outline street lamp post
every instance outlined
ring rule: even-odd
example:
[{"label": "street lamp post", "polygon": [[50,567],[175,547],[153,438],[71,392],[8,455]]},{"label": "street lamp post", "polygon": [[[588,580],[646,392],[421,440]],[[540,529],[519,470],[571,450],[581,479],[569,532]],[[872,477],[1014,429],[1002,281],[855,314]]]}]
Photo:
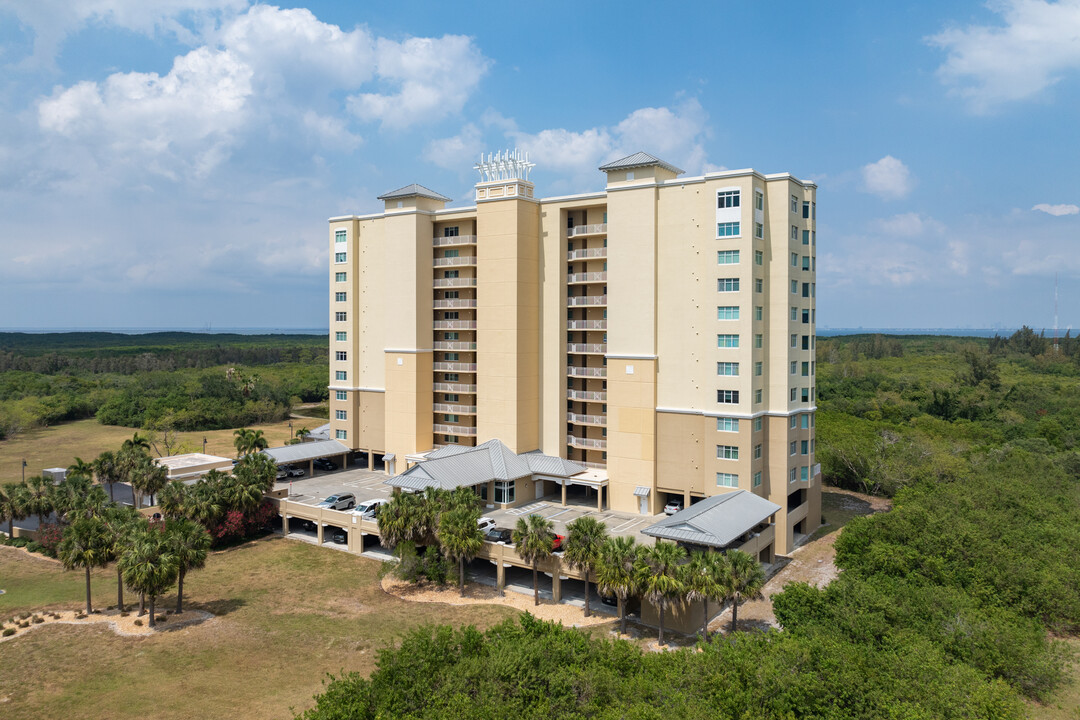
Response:
[{"label": "street lamp post", "polygon": [[291,440],[293,437],[293,424],[291,420],[290,419],[288,424],[289,430],[289,439]]},{"label": "street lamp post", "polygon": [[202,451],[204,455],[206,452],[207,439],[205,436],[202,442],[203,447]]},{"label": "street lamp post", "polygon": [[22,482],[25,483],[25,471],[27,466],[27,462],[25,458],[23,458],[21,464]]}]

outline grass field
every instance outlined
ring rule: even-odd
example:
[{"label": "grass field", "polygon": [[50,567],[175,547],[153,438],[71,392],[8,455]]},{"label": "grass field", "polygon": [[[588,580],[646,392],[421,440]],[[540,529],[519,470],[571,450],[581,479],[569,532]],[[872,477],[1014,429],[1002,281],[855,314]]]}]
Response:
[{"label": "grass field", "polygon": [[[211,621],[146,638],[120,637],[103,626],[47,626],[0,644],[0,716],[15,718],[209,718],[287,718],[311,705],[327,674],[353,670],[368,674],[374,667],[376,651],[394,641],[407,628],[430,622],[487,626],[517,613],[499,606],[414,605],[384,593],[377,583],[378,562],[281,538],[268,538],[212,556],[205,569],[193,572],[185,582],[186,605],[218,615]],[[77,609],[83,598],[83,574],[63,571],[57,563],[0,545],[0,612],[6,618],[22,610]],[[95,603],[103,607],[115,601],[115,572],[110,568],[94,574]]]}]

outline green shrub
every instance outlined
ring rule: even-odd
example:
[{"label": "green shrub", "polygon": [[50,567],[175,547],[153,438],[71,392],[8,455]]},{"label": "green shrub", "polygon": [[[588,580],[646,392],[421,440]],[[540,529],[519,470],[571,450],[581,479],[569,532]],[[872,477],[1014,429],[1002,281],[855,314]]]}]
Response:
[{"label": "green shrub", "polygon": [[39,616],[35,615],[34,615],[31,622],[34,624],[40,624],[44,622],[44,619]]},{"label": "green shrub", "polygon": [[19,623],[19,627],[22,628],[27,628],[30,626],[30,622],[28,620],[24,620]]},{"label": "green shrub", "polygon": [[5,628],[0,634],[4,637],[8,637],[15,634],[17,628]]},{"label": "green shrub", "polygon": [[141,619],[136,619],[133,624],[137,627],[142,627],[143,623]]}]

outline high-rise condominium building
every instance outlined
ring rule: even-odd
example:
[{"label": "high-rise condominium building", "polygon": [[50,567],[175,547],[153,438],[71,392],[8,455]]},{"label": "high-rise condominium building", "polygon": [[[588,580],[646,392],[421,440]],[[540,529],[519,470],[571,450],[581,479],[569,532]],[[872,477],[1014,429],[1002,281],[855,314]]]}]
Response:
[{"label": "high-rise condominium building", "polygon": [[[611,510],[656,515],[673,498],[688,505],[698,499],[743,488],[781,506],[775,518],[777,551],[783,553],[820,522],[820,478],[815,456],[816,186],[785,173],[764,175],[752,170],[720,171],[696,177],[643,152],[603,165],[607,185],[596,193],[536,198],[524,156],[508,153],[482,158],[474,205],[448,209],[449,198],[416,184],[383,195],[384,212],[330,218],[330,379],[331,435],[394,473],[436,447],[500,440],[516,453],[540,450],[590,468],[589,481]],[[522,504],[559,489],[540,481],[523,488],[501,483],[489,504]]]}]

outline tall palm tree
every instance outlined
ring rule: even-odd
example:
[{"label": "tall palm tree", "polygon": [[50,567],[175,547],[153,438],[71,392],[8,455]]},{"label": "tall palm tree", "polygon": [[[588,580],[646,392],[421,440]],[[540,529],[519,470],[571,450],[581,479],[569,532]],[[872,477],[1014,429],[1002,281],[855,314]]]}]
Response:
[{"label": "tall palm tree", "polygon": [[86,597],[86,614],[92,613],[91,578],[91,567],[105,567],[109,559],[111,546],[108,531],[103,520],[97,517],[79,517],[65,529],[62,539],[57,549],[57,555],[66,569],[71,570],[81,567],[85,569]]},{"label": "tall palm tree", "polygon": [[259,506],[263,498],[263,490],[261,486],[236,477],[228,477],[221,482],[219,489],[222,504],[230,510],[236,510],[247,513]]},{"label": "tall palm tree", "polygon": [[122,444],[121,450],[134,450],[141,451],[148,455],[151,446],[149,438],[142,436],[136,431],[133,435],[131,439],[125,439]]},{"label": "tall palm tree", "polygon": [[667,608],[681,601],[684,596],[685,588],[680,567],[686,556],[685,549],[673,542],[658,541],[655,545],[645,547],[642,552],[639,567],[640,584],[645,598],[654,604],[659,609],[659,634],[658,641],[661,646],[665,645],[664,634],[665,615]]},{"label": "tall palm tree", "polygon": [[59,517],[66,522],[77,516],[99,516],[110,503],[105,491],[100,485],[96,485],[87,477],[80,475],[75,475],[67,478],[54,488],[53,495],[53,508]]},{"label": "tall palm tree", "polygon": [[26,493],[25,489],[22,485],[11,483],[13,484],[0,484],[0,521],[8,521],[8,537],[14,537],[14,521],[24,519],[28,516],[25,507],[26,503],[25,499]]},{"label": "tall palm tree", "polygon": [[114,485],[122,480],[121,470],[118,465],[116,455],[110,451],[103,451],[92,463],[93,467],[99,483],[108,485],[110,500],[115,500],[114,493]]},{"label": "tall palm tree", "polygon": [[117,606],[120,612],[124,612],[123,580],[121,567],[118,561],[129,544],[130,538],[137,533],[146,529],[146,520],[133,507],[119,506],[114,506],[107,509],[102,517],[110,542],[110,560],[117,561]]},{"label": "tall palm tree", "polygon": [[754,557],[740,550],[733,550],[725,553],[727,569],[727,578],[726,594],[732,601],[732,610],[731,633],[735,632],[737,627],[737,613],[739,604],[746,600],[759,599],[763,597],[762,591],[766,581],[764,570]]},{"label": "tall palm tree", "polygon": [[217,487],[220,481],[211,480],[212,471],[187,489],[184,515],[202,524],[206,527],[210,527],[216,523],[225,512]]},{"label": "tall palm tree", "polygon": [[539,606],[538,581],[538,562],[550,557],[553,551],[553,525],[550,520],[536,514],[531,514],[526,518],[519,518],[515,529],[512,534],[512,540],[516,547],[518,555],[532,566],[534,590],[534,606]]},{"label": "tall palm tree", "polygon": [[24,509],[28,515],[37,516],[39,528],[53,510],[54,500],[54,487],[52,483],[40,476],[35,476],[28,479],[25,483]]},{"label": "tall palm tree", "polygon": [[710,549],[703,552],[692,553],[690,561],[684,568],[685,572],[684,579],[687,601],[692,602],[701,601],[703,605],[702,639],[708,642],[709,600],[723,602],[726,598],[727,576],[727,565],[722,554]]},{"label": "tall palm tree", "polygon": [[295,431],[295,437],[303,443],[310,434],[311,436],[311,431],[305,427],[301,427]]},{"label": "tall palm tree", "polygon": [[423,496],[410,493],[399,492],[392,496],[389,502],[380,509],[378,522],[381,539],[387,546],[394,547],[405,542],[416,542],[422,537],[423,527],[424,501]]},{"label": "tall palm tree", "polygon": [[254,484],[259,487],[262,492],[267,492],[273,489],[277,472],[276,462],[270,456],[263,453],[255,452],[242,457],[232,471],[233,476],[242,479],[250,484]]},{"label": "tall palm tree", "polygon": [[212,539],[206,529],[200,524],[186,518],[166,520],[164,534],[169,548],[176,560],[178,569],[177,603],[176,612],[182,613],[183,586],[185,577],[189,570],[204,567],[212,541]]},{"label": "tall palm tree", "polygon": [[626,633],[626,605],[629,598],[638,592],[638,576],[637,572],[638,556],[643,547],[638,544],[632,536],[617,536],[608,538],[602,546],[599,561],[596,569],[598,586],[601,592],[616,596],[618,603],[618,610],[622,635]]},{"label": "tall palm tree", "polygon": [[187,485],[180,480],[173,480],[160,490],[158,501],[159,508],[165,518],[177,518],[185,515],[188,497]]},{"label": "tall palm tree", "polygon": [[93,462],[89,463],[76,456],[73,463],[67,467],[67,478],[81,478],[93,480],[94,469]]},{"label": "tall palm tree", "polygon": [[136,508],[141,507],[142,493],[142,476],[143,466],[150,461],[149,453],[139,445],[130,440],[124,440],[124,446],[115,454],[116,472],[119,482],[125,482],[131,485],[134,503]]},{"label": "tall palm tree", "polygon": [[254,430],[247,428],[243,428],[234,431],[234,445],[237,450],[237,457],[251,454],[267,448],[268,443],[262,430]]},{"label": "tall palm tree", "polygon": [[155,607],[157,597],[166,592],[176,580],[180,568],[177,559],[169,546],[163,533],[155,528],[134,534],[130,544],[118,560],[124,581],[129,587],[145,595],[149,604],[149,627],[155,627]]},{"label": "tall palm tree", "polygon": [[483,546],[483,534],[477,524],[480,514],[477,508],[458,507],[441,513],[437,534],[437,539],[444,555],[449,561],[458,563],[460,596],[464,597],[465,574],[464,569],[465,562],[470,561],[477,555]]},{"label": "tall palm tree", "polygon": [[567,535],[562,547],[564,557],[570,565],[583,572],[585,583],[585,598],[584,617],[590,617],[590,595],[589,590],[590,574],[598,564],[602,547],[607,538],[607,528],[605,524],[590,516],[582,516],[567,525]]}]

